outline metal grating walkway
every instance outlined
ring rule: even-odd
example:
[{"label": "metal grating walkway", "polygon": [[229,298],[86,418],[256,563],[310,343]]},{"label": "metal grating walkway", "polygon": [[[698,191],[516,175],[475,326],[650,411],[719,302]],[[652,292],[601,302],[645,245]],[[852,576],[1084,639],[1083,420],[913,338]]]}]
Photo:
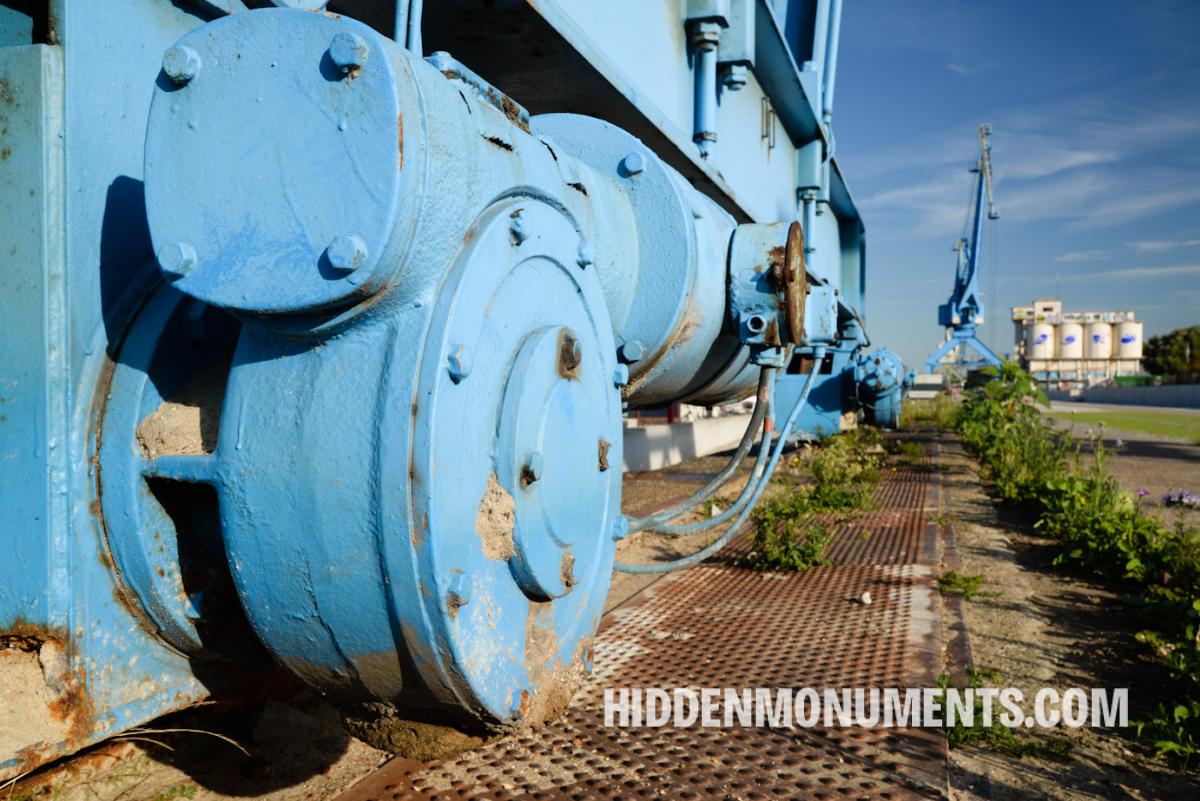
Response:
[{"label": "metal grating walkway", "polygon": [[[341,801],[399,801],[403,799],[566,799],[649,798],[696,799],[932,799],[948,797],[945,741],[936,732],[902,729],[604,728],[602,698],[605,687],[933,687],[941,670],[940,598],[936,590],[937,526],[927,525],[924,512],[933,465],[900,466],[879,486],[875,511],[838,527],[830,552],[831,565],[799,574],[766,574],[732,566],[732,558],[749,548],[745,536],[718,559],[663,579],[606,616],[594,646],[596,672],[574,700],[566,719],[538,733],[501,741],[452,759],[427,763],[395,759],[342,795]],[[857,601],[865,590],[871,592],[872,604]]]}]

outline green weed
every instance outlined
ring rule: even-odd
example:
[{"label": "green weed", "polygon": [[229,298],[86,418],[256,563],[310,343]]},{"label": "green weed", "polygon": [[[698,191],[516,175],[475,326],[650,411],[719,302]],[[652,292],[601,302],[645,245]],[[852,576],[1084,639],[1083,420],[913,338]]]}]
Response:
[{"label": "green weed", "polygon": [[[1040,741],[1017,735],[1014,731],[1000,722],[999,715],[994,708],[990,722],[985,724],[982,699],[975,697],[974,712],[970,726],[957,718],[952,726],[942,726],[949,746],[953,749],[965,745],[974,745],[989,748],[1010,757],[1019,758],[1030,756],[1059,761],[1064,760],[1070,752],[1070,744],[1060,740]],[[970,688],[981,689],[985,682],[997,683],[1002,678],[997,670],[986,669],[966,671]],[[950,676],[943,674],[938,678],[938,686],[944,690],[951,686]]]},{"label": "green weed", "polygon": [[982,587],[984,579],[983,575],[965,575],[952,570],[939,577],[937,581],[937,585],[940,592],[945,595],[955,595],[962,596],[965,600],[970,601],[977,597],[997,597],[1000,593],[992,592],[983,592]]},{"label": "green weed", "polygon": [[792,570],[799,571],[828,564],[825,555],[834,534],[828,527],[811,519],[812,507],[805,493],[795,490],[768,500],[759,506],[754,515],[753,549],[747,560],[748,566],[761,570]]},{"label": "green weed", "polygon": [[1037,513],[1036,527],[1055,541],[1057,562],[1075,564],[1126,587],[1160,624],[1158,630],[1138,634],[1174,679],[1175,702],[1161,707],[1139,724],[1139,730],[1153,739],[1157,753],[1178,756],[1185,766],[1200,744],[1200,533],[1179,521],[1173,528],[1142,507],[1141,499],[1123,491],[1109,471],[1109,455],[1100,436],[1077,443],[1052,427],[1037,409],[1046,399],[1028,375],[1012,362],[992,371],[994,381],[968,394],[958,414],[957,429],[964,444],[977,458],[1001,499],[1025,505]]}]

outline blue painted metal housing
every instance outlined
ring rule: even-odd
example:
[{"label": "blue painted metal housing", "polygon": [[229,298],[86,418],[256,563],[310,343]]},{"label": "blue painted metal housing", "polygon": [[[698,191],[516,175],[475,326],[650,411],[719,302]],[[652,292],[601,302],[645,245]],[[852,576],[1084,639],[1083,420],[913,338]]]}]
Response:
[{"label": "blue painted metal housing", "polygon": [[[494,3],[469,27],[457,21],[466,3],[381,3],[288,1],[249,11],[239,0],[54,0],[39,19],[0,6],[0,227],[0,310],[16,324],[0,346],[1,520],[15,556],[0,568],[0,639],[20,646],[0,670],[36,671],[34,689],[15,706],[41,729],[0,727],[0,778],[113,734],[279,664],[339,702],[386,701],[423,720],[467,722],[501,730],[555,716],[590,664],[590,646],[626,520],[620,515],[621,409],[681,400],[712,404],[743,397],[781,369],[774,406],[810,433],[855,411],[854,357],[865,342],[864,230],[832,154],[830,119],[837,2],[636,4],[599,13],[591,2]],[[716,26],[715,69],[695,70],[694,20]],[[810,386],[811,406],[785,400],[790,379]],[[494,13],[511,13],[514,28],[488,26]],[[463,32],[493,31],[489,50]],[[833,366],[803,377],[804,360]]]}]

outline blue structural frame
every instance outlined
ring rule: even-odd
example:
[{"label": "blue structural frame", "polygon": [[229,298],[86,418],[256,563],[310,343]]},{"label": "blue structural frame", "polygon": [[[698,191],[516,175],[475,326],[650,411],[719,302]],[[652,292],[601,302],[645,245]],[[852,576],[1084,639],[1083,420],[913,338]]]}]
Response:
[{"label": "blue structural frame", "polygon": [[[978,130],[980,157],[970,171],[976,175],[972,197],[970,236],[959,240],[955,248],[957,257],[954,287],[948,302],[938,306],[938,324],[946,327],[947,339],[926,359],[925,372],[932,372],[940,366],[952,368],[967,369],[999,365],[1002,361],[976,336],[978,325],[984,321],[984,306],[978,287],[984,216],[991,220],[999,218],[992,199],[990,144],[990,125],[981,125]],[[968,356],[971,351],[976,353],[975,359]]]},{"label": "blue structural frame", "polygon": [[[898,418],[902,368],[880,350],[865,360],[865,231],[834,157],[831,117],[840,0],[708,0],[644,6],[635,25],[619,12],[595,17],[591,0],[402,2],[282,0],[251,9],[239,0],[52,0],[44,15],[0,0],[0,312],[11,324],[0,345],[0,523],[9,557],[0,568],[0,641],[12,647],[0,670],[36,671],[30,691],[11,700],[32,725],[0,734],[0,780],[281,666],[349,711],[382,702],[409,719],[503,732],[555,717],[592,663],[591,643],[614,566],[616,543],[634,529],[672,527],[671,518],[632,521],[620,514],[622,410],[673,401],[718,404],[757,392],[759,406],[739,453],[763,440],[754,480],[729,518],[732,532],[752,509],[790,436],[829,434],[860,410],[883,426]],[[675,564],[617,568],[660,571],[696,562],[707,550]],[[470,31],[458,22],[468,5],[481,15]]]}]

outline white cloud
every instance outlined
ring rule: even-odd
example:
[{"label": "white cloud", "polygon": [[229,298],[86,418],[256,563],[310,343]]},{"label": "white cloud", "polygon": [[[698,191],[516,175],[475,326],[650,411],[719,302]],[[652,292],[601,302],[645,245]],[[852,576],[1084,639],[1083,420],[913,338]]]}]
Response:
[{"label": "white cloud", "polygon": [[1105,250],[1091,250],[1089,251],[1078,251],[1068,252],[1055,257],[1053,261],[1068,263],[1087,262],[1104,260],[1114,257],[1113,252]]},{"label": "white cloud", "polygon": [[1150,279],[1155,279],[1187,275],[1200,275],[1200,264],[1184,264],[1180,265],[1148,266],[1129,267],[1125,268],[1099,271],[1089,271],[1062,276],[1059,280],[1063,282],[1091,282],[1101,278]]},{"label": "white cloud", "polygon": [[1200,239],[1188,239],[1184,240],[1142,240],[1129,243],[1129,247],[1135,251],[1141,253],[1159,253],[1184,248],[1200,246]]}]

